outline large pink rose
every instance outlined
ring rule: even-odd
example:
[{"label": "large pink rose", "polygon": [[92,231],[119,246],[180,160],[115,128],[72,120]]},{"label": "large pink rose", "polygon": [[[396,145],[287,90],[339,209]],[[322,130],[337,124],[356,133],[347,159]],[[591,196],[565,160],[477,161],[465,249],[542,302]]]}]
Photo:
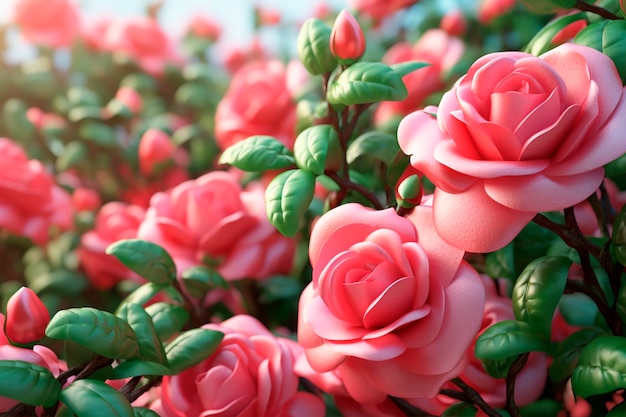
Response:
[{"label": "large pink rose", "polygon": [[398,216],[393,209],[377,211],[355,204],[346,204],[333,209],[321,217],[315,225],[311,234],[309,255],[313,270],[313,282],[303,291],[299,306],[298,339],[312,368],[318,372],[335,371],[349,393],[358,403],[382,403],[388,395],[405,398],[432,397],[447,380],[458,375],[465,365],[464,354],[480,327],[484,303],[484,289],[478,273],[462,259],[464,253],[441,240],[434,230],[431,207],[419,206],[413,212],[410,219]]},{"label": "large pink rose", "polygon": [[[476,358],[474,353],[475,341],[485,330],[494,324],[502,321],[515,319],[510,298],[500,295],[496,288],[497,282],[486,276],[482,277],[486,292],[485,307],[480,331],[466,353],[468,360],[468,365],[459,376],[462,380],[479,393],[484,400],[491,406],[495,408],[503,408],[506,404],[506,383],[504,379],[493,378],[485,371],[481,361]],[[518,406],[523,406],[531,403],[539,398],[544,388],[548,374],[548,365],[547,356],[541,352],[531,352],[528,361],[516,379],[515,392],[515,401]],[[431,399],[417,400],[412,401],[413,404],[430,413],[439,414],[459,400],[440,394]],[[451,383],[445,388],[459,389]]]},{"label": "large pink rose", "polygon": [[425,32],[416,44],[398,43],[389,49],[383,58],[384,62],[390,65],[410,61],[423,61],[429,63],[430,65],[408,74],[402,78],[409,92],[406,100],[382,102],[377,109],[374,117],[376,124],[384,123],[394,117],[402,117],[424,106],[424,101],[428,96],[445,88],[445,73],[451,69],[460,59],[465,49],[463,42],[459,39],[451,36],[446,32],[440,29],[432,29]]},{"label": "large pink rose", "polygon": [[215,129],[216,141],[222,150],[252,135],[269,135],[275,137],[287,146],[291,148],[295,139],[296,107],[288,85],[287,69],[281,61],[258,61],[247,64],[235,74],[227,91],[217,107],[215,118]]},{"label": "large pink rose", "polygon": [[172,41],[155,20],[147,17],[135,17],[111,22],[106,29],[105,42],[104,46],[108,50],[124,54],[135,60],[140,67],[147,72],[154,75],[160,75],[168,64],[178,65],[181,61],[180,55],[176,51]]},{"label": "large pink rose", "polygon": [[[564,44],[539,57],[519,52],[503,52],[486,55],[474,63],[453,89],[444,95],[438,109],[432,108],[413,113],[404,118],[398,129],[398,138],[402,150],[411,156],[411,164],[426,175],[436,186],[433,205],[435,224],[440,235],[451,244],[470,252],[487,252],[496,250],[508,244],[538,212],[560,210],[578,203],[593,194],[604,178],[603,166],[626,152],[626,141],[622,139],[626,124],[626,103],[623,85],[611,59],[592,48],[571,44]],[[434,111],[438,113],[436,120],[429,113]]]},{"label": "large pink rose", "polygon": [[76,5],[69,0],[18,0],[15,4],[13,20],[20,28],[22,34],[29,41],[36,44],[51,47],[62,47],[70,45],[78,33],[80,28],[80,17]]},{"label": "large pink rose", "polygon": [[326,409],[322,400],[312,394],[298,391],[298,377],[294,372],[295,359],[290,347],[291,341],[273,336],[261,323],[251,316],[239,315],[225,321],[219,325],[205,325],[204,328],[221,331],[226,335],[217,350],[203,362],[177,375],[164,377],[161,387],[161,399],[152,407],[163,417],[191,417],[210,416],[233,417],[323,417]]},{"label": "large pink rose", "polygon": [[12,233],[28,237],[37,244],[44,244],[48,241],[51,228],[69,229],[72,225],[73,217],[73,209],[70,195],[54,182],[53,178],[40,161],[34,159],[30,160],[22,148],[14,142],[6,138],[0,138],[0,228],[4,228]]},{"label": "large pink rose", "polygon": [[138,237],[160,244],[172,255],[180,271],[208,260],[212,264],[216,264],[218,270],[225,279],[232,280],[244,278],[264,278],[272,274],[287,273],[291,268],[295,251],[295,242],[279,233],[268,221],[265,212],[263,188],[253,185],[244,190],[232,173],[221,171],[213,171],[194,180],[186,181],[166,192],[155,193],[145,218],[138,230]]},{"label": "large pink rose", "polygon": [[135,238],[139,227],[145,215],[145,211],[142,207],[119,202],[109,202],[100,209],[96,217],[94,229],[83,234],[78,252],[80,262],[92,284],[99,289],[110,289],[119,282],[126,279],[138,280],[139,277],[122,264],[118,259],[105,253],[107,247],[118,240]]}]

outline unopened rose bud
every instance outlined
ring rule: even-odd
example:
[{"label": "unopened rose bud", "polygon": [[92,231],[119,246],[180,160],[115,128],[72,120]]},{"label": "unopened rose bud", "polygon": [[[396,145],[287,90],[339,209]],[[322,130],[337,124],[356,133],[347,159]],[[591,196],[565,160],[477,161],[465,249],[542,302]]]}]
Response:
[{"label": "unopened rose bud", "polygon": [[5,329],[6,335],[11,342],[21,344],[27,344],[35,342],[41,339],[45,336],[45,330],[50,320],[50,315],[46,307],[36,294],[30,289],[26,287],[22,287],[8,299]]},{"label": "unopened rose bud", "polygon": [[410,209],[420,204],[422,197],[422,191],[421,180],[418,174],[412,174],[405,177],[400,180],[396,189],[396,198],[398,205],[406,209]]},{"label": "unopened rose bud", "polygon": [[140,113],[142,106],[142,99],[139,93],[134,89],[127,86],[123,86],[118,89],[114,98],[126,106],[134,114]]},{"label": "unopened rose bud", "polygon": [[140,141],[138,151],[139,165],[143,174],[153,174],[157,172],[161,166],[169,161],[173,158],[175,151],[175,147],[169,136],[160,130],[156,129],[150,129],[145,132]]},{"label": "unopened rose bud", "polygon": [[441,19],[440,28],[445,31],[452,36],[460,36],[464,35],[467,29],[467,22],[463,14],[458,8],[454,10],[449,12]]},{"label": "unopened rose bud", "polygon": [[333,26],[330,39],[330,48],[333,55],[342,63],[348,65],[353,63],[362,57],[365,51],[366,45],[365,37],[362,29],[354,16],[345,10],[342,10],[337,17]]},{"label": "unopened rose bud", "polygon": [[95,211],[101,204],[101,200],[99,194],[94,190],[82,187],[80,187],[75,189],[72,195],[72,203],[74,210],[78,212],[85,211]]}]

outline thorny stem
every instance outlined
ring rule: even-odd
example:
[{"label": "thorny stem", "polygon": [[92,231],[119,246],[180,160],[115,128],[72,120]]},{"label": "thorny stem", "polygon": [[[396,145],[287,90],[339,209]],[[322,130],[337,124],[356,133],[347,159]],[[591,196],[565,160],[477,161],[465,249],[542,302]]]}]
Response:
[{"label": "thorny stem", "polygon": [[598,15],[606,19],[613,20],[618,20],[622,18],[614,14],[608,10],[598,6],[588,3],[583,0],[576,0],[574,8],[584,11],[590,12]]},{"label": "thorny stem", "polygon": [[348,179],[342,177],[335,172],[328,171],[324,173],[339,185],[343,189],[350,189],[358,192],[366,198],[373,204],[376,209],[380,210],[385,209],[375,196],[376,195],[366,188],[358,184],[352,182]]},{"label": "thorny stem", "polygon": [[403,412],[408,416],[415,417],[435,417],[435,416],[420,409],[410,404],[406,401],[400,398],[389,396],[388,398]]},{"label": "thorny stem", "polygon": [[506,379],[506,409],[509,413],[511,417],[521,417],[521,414],[515,402],[514,394],[515,392],[515,385],[517,376],[521,371],[525,365],[529,357],[529,353],[525,353],[520,355],[519,355],[511,365],[507,374]]},{"label": "thorny stem", "polygon": [[[450,381],[462,390],[462,393],[454,390],[441,390],[440,392],[453,398],[459,399],[465,402],[473,404],[482,410],[487,415],[491,417],[501,417],[501,415],[486,402],[476,390],[471,387],[460,378],[456,377]],[[454,396],[460,394],[460,396]]]}]

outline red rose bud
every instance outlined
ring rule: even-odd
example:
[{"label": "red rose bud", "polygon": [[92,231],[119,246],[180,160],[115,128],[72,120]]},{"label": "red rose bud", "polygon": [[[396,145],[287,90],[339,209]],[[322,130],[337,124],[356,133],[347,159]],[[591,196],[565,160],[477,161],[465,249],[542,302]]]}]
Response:
[{"label": "red rose bud", "polygon": [[337,17],[333,26],[330,39],[330,48],[332,53],[341,63],[349,65],[361,58],[365,51],[366,45],[365,37],[362,29],[354,16],[345,10],[342,10]]},{"label": "red rose bud", "polygon": [[158,169],[174,158],[175,147],[169,136],[160,130],[156,129],[149,129],[143,135],[139,144],[138,153],[139,165],[142,172],[147,175],[156,173],[160,170]]},{"label": "red rose bud", "polygon": [[35,342],[41,339],[45,336],[45,330],[50,320],[50,315],[46,307],[36,294],[30,289],[26,287],[22,287],[13,295],[9,299],[7,303],[7,310],[5,328],[6,335],[11,342],[21,344],[27,344]]}]

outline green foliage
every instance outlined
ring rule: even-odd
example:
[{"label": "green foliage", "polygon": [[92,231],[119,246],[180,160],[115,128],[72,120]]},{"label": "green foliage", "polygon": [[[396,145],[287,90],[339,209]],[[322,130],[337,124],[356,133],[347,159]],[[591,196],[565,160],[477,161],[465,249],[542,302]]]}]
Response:
[{"label": "green foliage", "polygon": [[346,156],[348,163],[352,163],[361,157],[370,157],[379,160],[387,165],[391,165],[396,155],[400,150],[397,139],[394,135],[376,131],[370,131],[359,136],[350,142]]},{"label": "green foliage", "polygon": [[337,66],[337,62],[330,50],[330,42],[331,28],[318,18],[309,18],[301,26],[297,41],[297,49],[300,60],[309,73],[313,75],[318,75],[331,72]]},{"label": "green foliage", "polygon": [[591,341],[583,350],[579,358],[579,362],[572,375],[572,386],[574,393],[583,397],[610,392],[619,389],[626,388],[626,338],[618,336],[600,336]]},{"label": "green foliage", "polygon": [[335,162],[330,164],[336,169],[339,169],[341,164],[341,149],[337,132],[333,126],[325,124],[311,126],[301,132],[297,137],[294,146],[295,161],[298,167],[309,171],[316,175],[323,175],[327,164],[327,158],[330,157],[328,162]]},{"label": "green foliage", "polygon": [[176,280],[176,267],[170,255],[160,246],[154,243],[138,239],[126,239],[115,242],[106,249],[106,253],[114,256],[121,262],[131,270],[147,280],[156,284],[163,285],[169,284]]},{"label": "green foliage", "polygon": [[614,222],[611,240],[611,250],[617,261],[622,265],[626,265],[626,205],[619,212]]},{"label": "green foliage", "polygon": [[228,289],[229,285],[219,273],[213,269],[203,266],[195,266],[187,269],[182,273],[181,277],[186,288],[193,296],[200,297],[206,294],[209,290],[217,288]]},{"label": "green foliage", "polygon": [[60,400],[78,417],[93,417],[97,413],[111,417],[134,417],[134,410],[124,395],[104,382],[95,380],[81,379],[74,382],[60,392]]},{"label": "green foliage", "polygon": [[535,35],[524,49],[525,52],[538,56],[546,52],[555,46],[552,42],[553,38],[564,28],[568,25],[576,21],[585,19],[585,15],[582,13],[577,13],[575,14],[569,14],[557,17],[551,21],[546,25]]},{"label": "green foliage", "polygon": [[265,193],[266,211],[269,221],[274,225],[279,232],[288,237],[294,236],[297,232],[301,221],[313,198],[315,189],[315,174],[309,171],[300,169],[293,169],[281,173],[274,178],[268,186]]},{"label": "green foliage", "polygon": [[538,14],[549,14],[554,13],[564,8],[566,9],[571,8],[575,5],[575,0],[521,0],[521,2],[530,12]]},{"label": "green foliage", "polygon": [[410,73],[422,68],[429,66],[430,64],[426,62],[414,61],[405,61],[407,62],[402,62],[395,64],[389,65],[396,73],[402,77],[406,76]]},{"label": "green foliage", "polygon": [[504,359],[524,353],[535,351],[546,351],[549,345],[537,333],[536,329],[528,323],[516,320],[506,320],[494,324],[485,330],[476,341],[475,350],[476,357],[480,359],[486,359],[497,360]]},{"label": "green foliage", "polygon": [[136,357],[139,353],[139,348],[137,338],[133,330],[129,324],[113,314],[90,307],[74,308],[59,311],[52,318],[46,329],[46,336],[55,339],[70,340],[107,358],[124,358],[128,359]]},{"label": "green foliage", "polygon": [[113,379],[121,379],[139,376],[161,376],[174,374],[165,364],[152,362],[144,360],[134,359],[124,361],[113,369]]},{"label": "green foliage", "polygon": [[163,302],[157,302],[146,307],[145,310],[150,316],[157,333],[161,341],[167,340],[181,330],[190,317],[188,312],[184,307]]},{"label": "green foliage", "polygon": [[195,328],[182,333],[169,343],[165,349],[170,368],[174,373],[178,373],[201,362],[207,358],[217,349],[223,338],[223,333],[217,331],[200,328]]},{"label": "green foliage", "polygon": [[19,360],[0,360],[0,396],[14,399],[29,405],[36,406],[42,405],[46,407],[50,407],[56,403],[62,387],[49,370],[41,366]]},{"label": "green foliage", "polygon": [[291,151],[277,139],[271,136],[255,135],[236,143],[225,150],[219,160],[220,164],[228,164],[244,171],[259,171],[288,168],[294,166],[295,160]]},{"label": "green foliage", "polygon": [[622,19],[617,20],[601,20],[590,24],[576,35],[574,42],[578,44],[589,46],[603,53],[612,59],[623,82],[626,82],[626,55],[624,52],[624,40],[626,37],[626,21]]},{"label": "green foliage", "polygon": [[166,365],[167,363],[164,350],[150,315],[139,304],[125,304],[116,314],[130,325],[136,336],[139,349],[139,353],[138,358],[144,360]]},{"label": "green foliage", "polygon": [[576,332],[572,334],[559,344],[554,354],[554,359],[549,369],[550,378],[555,381],[563,381],[570,377],[577,363],[581,350],[594,339],[604,333],[602,330],[596,327],[589,327]]}]

